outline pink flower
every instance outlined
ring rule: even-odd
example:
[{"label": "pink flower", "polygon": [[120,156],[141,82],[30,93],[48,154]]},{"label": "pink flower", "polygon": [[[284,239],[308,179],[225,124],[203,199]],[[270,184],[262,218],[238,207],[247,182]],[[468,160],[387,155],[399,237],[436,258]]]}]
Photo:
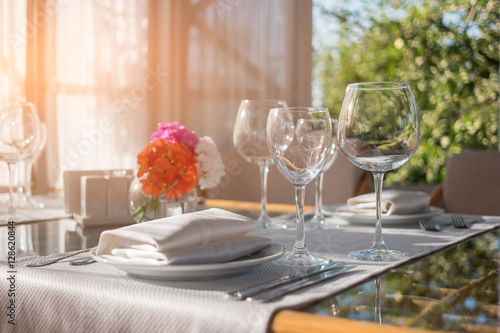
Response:
[{"label": "pink flower", "polygon": [[194,131],[189,131],[185,126],[181,125],[177,122],[170,122],[166,123],[158,123],[158,131],[154,132],[151,136],[150,140],[153,140],[157,138],[160,138],[175,142],[182,143],[194,154],[195,148],[198,143],[199,139]]}]

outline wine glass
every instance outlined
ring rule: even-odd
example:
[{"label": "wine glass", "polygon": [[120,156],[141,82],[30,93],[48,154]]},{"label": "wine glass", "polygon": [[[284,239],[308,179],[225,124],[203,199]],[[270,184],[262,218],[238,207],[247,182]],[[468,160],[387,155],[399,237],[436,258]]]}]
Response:
[{"label": "wine glass", "polygon": [[349,160],[360,168],[373,173],[376,197],[376,221],[374,241],[371,248],[365,250],[349,252],[349,255],[357,259],[372,261],[398,261],[406,258],[408,254],[395,250],[388,249],[382,237],[381,210],[381,194],[384,174],[405,164],[414,154],[420,144],[420,122],[416,103],[411,88],[407,83],[397,82],[370,82],[349,84],[346,89],[339,116],[338,141],[340,148]]},{"label": "wine glass", "polygon": [[40,131],[40,122],[34,107],[31,103],[7,103],[0,105],[0,159],[6,161],[8,166],[9,178],[9,206],[8,213],[0,216],[0,221],[21,221],[28,218],[16,212],[16,208],[13,191],[13,177],[14,167],[17,162],[24,160],[33,154],[38,147]]},{"label": "wine glass", "polygon": [[47,131],[45,123],[41,122],[40,125],[40,138],[39,143],[37,149],[33,151],[32,155],[27,157],[24,163],[22,163],[22,171],[24,174],[24,183],[19,184],[20,193],[18,193],[22,195],[21,203],[22,207],[33,209],[42,209],[45,205],[34,198],[33,199],[31,185],[32,176],[31,178],[33,164],[39,159],[45,147],[47,138]]},{"label": "wine glass", "polygon": [[243,100],[240,104],[234,125],[233,136],[233,143],[239,154],[247,161],[258,165],[260,173],[261,191],[261,208],[260,215],[257,221],[257,228],[264,229],[286,229],[286,224],[282,223],[277,223],[269,217],[267,209],[267,178],[269,169],[269,165],[272,161],[267,144],[266,135],[266,123],[270,108],[287,107],[285,100]]},{"label": "wine glass", "polygon": [[285,178],[295,186],[296,213],[297,217],[296,238],[293,250],[285,256],[274,262],[294,266],[305,266],[320,265],[328,260],[316,257],[308,251],[305,242],[304,212],[303,212],[305,189],[306,185],[317,176],[322,169],[329,153],[332,133],[331,122],[328,109],[324,108],[275,108],[270,111],[267,123],[267,138],[270,152],[274,162],[278,169]]},{"label": "wine glass", "polygon": [[329,154],[328,154],[324,165],[320,172],[315,179],[315,208],[314,215],[306,224],[306,228],[311,229],[328,229],[328,226],[325,221],[325,215],[323,211],[323,202],[322,197],[324,172],[330,169],[330,168],[338,155],[337,132],[337,126],[338,122],[337,119],[331,119],[332,127],[332,140]]}]

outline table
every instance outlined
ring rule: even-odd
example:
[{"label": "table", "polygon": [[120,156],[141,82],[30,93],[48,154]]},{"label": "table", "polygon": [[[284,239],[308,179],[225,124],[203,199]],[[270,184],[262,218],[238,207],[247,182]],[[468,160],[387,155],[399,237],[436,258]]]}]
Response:
[{"label": "table", "polygon": [[[473,294],[474,298],[467,301],[467,311],[470,320],[450,323],[449,318],[457,314],[441,308],[443,304],[438,301],[471,284],[471,291],[479,285],[493,286],[498,285],[498,275],[493,275],[485,280],[480,280],[494,270],[498,273],[498,230],[494,230],[464,243],[385,274],[380,277],[380,298],[375,297],[377,293],[376,283],[370,281],[338,294],[334,297],[318,301],[315,305],[297,309],[280,310],[273,318],[269,328],[274,332],[297,331],[304,328],[307,332],[320,331],[331,331],[332,326],[337,331],[392,331],[404,332],[407,326],[418,327],[426,329],[466,330],[461,325],[466,324],[470,331],[477,328],[494,329],[499,322],[498,307],[498,288],[493,288],[491,292]],[[36,254],[43,255],[64,251],[66,252],[96,246],[100,229],[82,230],[70,219],[17,225],[19,256]],[[453,259],[447,263],[463,279],[436,280],[432,271],[425,275],[426,279],[418,274],[429,270],[434,265],[446,262],[446,258],[471,257],[470,252],[477,258],[473,265],[481,268],[481,272],[470,271],[471,262]],[[250,215],[258,213],[259,205],[255,203],[243,203],[224,201],[207,200],[206,205],[235,210]],[[437,307],[448,319],[444,321],[426,320],[418,322],[415,318],[426,309],[428,313]],[[295,209],[293,205],[272,205],[268,207],[273,214],[282,214]],[[474,304],[481,304],[480,311],[469,311]],[[379,319],[375,314],[375,308],[381,309]],[[0,260],[4,260],[5,255],[0,248]],[[471,277],[480,282],[470,284]],[[399,327],[392,327],[384,324],[403,325]],[[0,237],[5,237],[2,233],[3,226],[0,230]],[[441,323],[446,323],[446,327],[441,327]],[[409,291],[416,291],[412,295]],[[380,322],[385,325],[379,327]],[[463,270],[468,267],[469,271]]]}]

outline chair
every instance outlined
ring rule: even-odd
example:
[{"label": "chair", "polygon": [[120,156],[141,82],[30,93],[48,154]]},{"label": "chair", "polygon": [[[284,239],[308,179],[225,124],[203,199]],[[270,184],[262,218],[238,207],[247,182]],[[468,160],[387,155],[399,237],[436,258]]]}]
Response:
[{"label": "chair", "polygon": [[448,213],[456,213],[482,215],[489,215],[500,216],[500,151],[466,151],[459,154],[453,155],[449,158],[446,164],[445,176],[443,181],[434,192],[430,201],[430,206],[441,206]]},{"label": "chair", "polygon": [[[226,175],[219,186],[206,192],[206,198],[248,201],[260,201],[261,186],[258,166],[245,160],[236,152],[221,154],[226,168]],[[346,203],[347,199],[353,196],[369,192],[372,188],[372,181],[371,174],[360,169],[347,160],[347,158],[340,152],[331,168],[325,174],[323,188],[323,205],[329,205]],[[281,174],[274,165],[270,165],[268,177],[268,203],[295,204],[294,187]],[[315,185],[313,180],[307,185],[305,201],[307,205],[314,205],[315,197]]]}]

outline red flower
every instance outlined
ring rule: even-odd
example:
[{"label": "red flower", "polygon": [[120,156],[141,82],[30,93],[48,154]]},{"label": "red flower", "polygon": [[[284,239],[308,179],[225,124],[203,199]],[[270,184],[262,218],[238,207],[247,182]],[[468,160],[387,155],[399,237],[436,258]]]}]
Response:
[{"label": "red flower", "polygon": [[192,191],[196,185],[198,177],[196,166],[196,159],[194,155],[184,144],[176,142],[171,142],[165,139],[157,138],[149,143],[137,156],[137,161],[140,166],[137,176],[142,177],[146,175],[141,181],[145,193],[157,198],[162,195],[171,200],[178,199],[183,195]]}]

